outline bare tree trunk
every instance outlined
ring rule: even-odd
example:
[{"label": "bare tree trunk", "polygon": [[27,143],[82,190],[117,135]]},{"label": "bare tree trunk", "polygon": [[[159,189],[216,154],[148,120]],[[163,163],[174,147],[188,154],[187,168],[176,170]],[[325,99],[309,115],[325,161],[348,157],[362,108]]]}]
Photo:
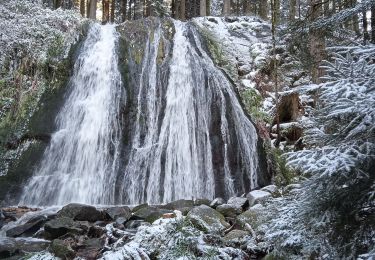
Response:
[{"label": "bare tree trunk", "polygon": [[209,16],[211,15],[211,0],[206,0],[206,15]]},{"label": "bare tree trunk", "polygon": [[86,12],[84,11],[86,11],[85,8],[85,0],[80,0],[80,13],[82,17],[84,17]]},{"label": "bare tree trunk", "polygon": [[200,16],[207,16],[207,5],[206,0],[200,0]]},{"label": "bare tree trunk", "polygon": [[115,14],[116,4],[116,0],[112,0],[111,4],[110,19],[111,23],[114,23],[115,19]]},{"label": "bare tree trunk", "polygon": [[180,0],[180,19],[183,21],[187,20],[186,19],[186,1],[184,0]]},{"label": "bare tree trunk", "polygon": [[[352,25],[353,31],[355,32],[357,36],[360,36],[359,21],[358,13],[354,15],[353,14]],[[357,5],[357,0],[352,0],[351,4],[353,8],[354,7]]]},{"label": "bare tree trunk", "polygon": [[143,1],[141,0],[135,0],[134,13],[134,18],[135,20],[140,19],[143,17]]},{"label": "bare tree trunk", "polygon": [[368,27],[367,14],[367,10],[365,7],[363,11],[362,10],[363,20],[362,24],[363,28],[363,35],[364,45],[366,45],[368,43],[369,39]]},{"label": "bare tree trunk", "polygon": [[263,20],[267,20],[268,18],[268,5],[267,1],[263,0],[260,0],[259,7],[259,15]]},{"label": "bare tree trunk", "polygon": [[95,20],[96,18],[97,4],[97,0],[89,0],[88,9],[88,18],[93,19]]},{"label": "bare tree trunk", "polygon": [[330,1],[328,0],[323,0],[324,2],[324,15],[325,17],[329,17],[330,15],[329,5]]},{"label": "bare tree trunk", "polygon": [[275,11],[274,15],[275,23],[276,25],[280,24],[280,8],[281,10],[280,6],[281,8],[280,4],[280,0],[274,0],[274,9],[275,7],[274,13]]},{"label": "bare tree trunk", "polygon": [[230,15],[231,9],[231,0],[224,0],[223,7],[223,15],[225,16]]},{"label": "bare tree trunk", "polygon": [[102,14],[102,21],[104,24],[108,22],[109,22],[110,11],[109,8],[110,10],[110,5],[109,0],[102,0],[102,9],[103,7]]},{"label": "bare tree trunk", "polygon": [[125,22],[127,18],[127,0],[122,0],[121,12],[122,16],[122,22]]},{"label": "bare tree trunk", "polygon": [[295,21],[296,11],[296,0],[289,0],[289,20],[290,22],[294,22]]},{"label": "bare tree trunk", "polygon": [[[322,62],[325,57],[325,39],[323,33],[318,29],[310,29],[309,34],[309,47],[310,55],[312,58],[312,66],[311,71],[312,77],[312,81],[317,84],[321,83],[321,78],[324,74],[324,70],[320,67]],[[314,22],[320,17],[321,17],[323,13],[322,6],[322,0],[309,0],[310,6],[310,22]]]}]

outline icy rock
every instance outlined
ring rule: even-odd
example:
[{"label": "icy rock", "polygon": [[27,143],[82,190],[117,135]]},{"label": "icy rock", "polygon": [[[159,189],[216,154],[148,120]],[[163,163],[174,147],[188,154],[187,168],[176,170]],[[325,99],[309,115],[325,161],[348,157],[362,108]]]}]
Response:
[{"label": "icy rock", "polygon": [[258,204],[249,209],[238,216],[237,217],[237,222],[243,229],[247,223],[248,224],[251,226],[257,226],[259,223],[259,217],[261,213],[261,212],[264,208],[262,205]]},{"label": "icy rock", "polygon": [[272,194],[273,195],[277,194],[278,192],[279,194],[279,191],[276,185],[270,185],[266,186],[260,189],[262,191],[268,192]]},{"label": "icy rock", "polygon": [[[42,251],[46,249],[50,243],[50,242],[45,240],[32,238],[16,238],[0,237],[0,258],[6,258],[18,255],[23,252],[37,252]],[[16,257],[12,259],[19,259],[22,257]]]},{"label": "icy rock", "polygon": [[216,211],[220,213],[224,216],[226,217],[235,218],[237,215],[242,213],[242,209],[240,206],[233,204],[225,204],[218,206],[216,209]]},{"label": "icy rock", "polygon": [[222,198],[216,198],[210,203],[210,207],[215,208],[218,206],[221,206],[219,205],[225,204],[225,200]]},{"label": "icy rock", "polygon": [[188,213],[187,218],[189,220],[193,223],[194,226],[205,232],[212,233],[216,233],[221,232],[230,226],[225,220],[224,216],[220,213],[210,207],[205,205],[195,207]]},{"label": "icy rock", "polygon": [[241,241],[244,237],[248,236],[250,234],[246,231],[242,230],[233,230],[224,236],[224,241],[229,242],[237,242],[237,243]]},{"label": "icy rock", "polygon": [[294,190],[297,190],[302,188],[302,186],[303,185],[299,184],[295,183],[297,184],[291,184],[286,186],[285,189],[286,192],[290,192]]},{"label": "icy rock", "polygon": [[36,216],[28,221],[28,222],[22,225],[18,226],[17,226],[6,231],[6,235],[9,237],[17,237],[23,235],[29,235],[31,236],[38,231],[47,220],[48,219],[44,216]]},{"label": "icy rock", "polygon": [[270,193],[266,191],[258,190],[254,190],[247,194],[247,197],[249,201],[249,206],[252,206],[258,203],[260,203],[271,197],[271,193]]},{"label": "icy rock", "polygon": [[232,205],[236,205],[234,206],[239,207],[245,210],[246,209],[249,207],[249,202],[247,198],[245,197],[232,197],[228,200],[227,204]]},{"label": "icy rock", "polygon": [[95,207],[87,205],[74,203],[72,203],[65,206],[58,212],[57,216],[58,218],[62,217],[66,217],[71,218],[74,220],[83,221],[95,222],[104,219],[104,214],[96,209]]}]

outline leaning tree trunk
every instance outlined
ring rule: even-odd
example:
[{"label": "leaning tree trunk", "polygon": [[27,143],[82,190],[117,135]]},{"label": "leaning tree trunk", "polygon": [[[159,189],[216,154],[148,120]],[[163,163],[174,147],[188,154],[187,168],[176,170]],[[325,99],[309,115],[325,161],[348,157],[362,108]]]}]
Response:
[{"label": "leaning tree trunk", "polygon": [[230,15],[231,5],[231,0],[224,0],[223,7],[223,15],[225,16]]},{"label": "leaning tree trunk", "polygon": [[102,0],[102,22],[105,23],[109,22],[110,7],[109,0]]}]

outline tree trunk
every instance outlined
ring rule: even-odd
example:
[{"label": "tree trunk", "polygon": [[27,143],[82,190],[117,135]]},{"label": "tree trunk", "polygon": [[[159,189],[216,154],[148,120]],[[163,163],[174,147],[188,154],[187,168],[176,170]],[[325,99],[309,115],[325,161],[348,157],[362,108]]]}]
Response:
[{"label": "tree trunk", "polygon": [[263,0],[259,0],[259,15],[263,20],[267,20],[268,18],[268,5],[267,1]]},{"label": "tree trunk", "polygon": [[102,0],[102,9],[103,7],[102,14],[102,23],[104,23],[104,24],[108,22],[109,22],[110,10],[110,5],[109,0]]},{"label": "tree trunk", "polygon": [[97,4],[97,0],[89,0],[88,9],[88,18],[93,19],[95,20],[96,18]]},{"label": "tree trunk", "polygon": [[371,41],[374,45],[375,43],[375,4],[372,4],[371,9]]},{"label": "tree trunk", "polygon": [[116,0],[112,0],[111,5],[110,15],[110,19],[111,23],[114,23],[115,19],[115,14],[116,4]]},{"label": "tree trunk", "polygon": [[364,45],[366,45],[368,43],[369,39],[368,27],[367,14],[367,10],[365,7],[363,11],[362,10],[363,20],[363,24],[362,22],[363,28],[363,35]]},{"label": "tree trunk", "polygon": [[274,6],[275,8],[274,13],[275,25],[281,24],[280,23],[280,8],[281,10],[280,6],[281,8],[280,4],[280,0],[274,0]]},{"label": "tree trunk", "polygon": [[329,5],[330,1],[328,0],[323,0],[324,2],[324,15],[325,17],[329,17],[330,15]]},{"label": "tree trunk", "polygon": [[[312,59],[312,67],[311,69],[312,81],[317,84],[321,83],[321,78],[324,74],[324,70],[320,67],[322,62],[325,57],[325,39],[323,33],[318,29],[314,29],[310,28],[309,35],[309,47],[310,55]],[[310,22],[314,22],[321,17],[323,13],[322,6],[322,0],[309,0],[310,10]]]},{"label": "tree trunk", "polygon": [[183,21],[187,20],[186,19],[186,1],[184,0],[180,0],[180,19]]},{"label": "tree trunk", "polygon": [[85,5],[85,0],[80,0],[80,12],[82,17],[85,17],[86,12]]},{"label": "tree trunk", "polygon": [[122,20],[120,21],[125,22],[127,18],[127,0],[122,0],[121,5],[121,14]]},{"label": "tree trunk", "polygon": [[143,17],[143,1],[141,0],[135,0],[134,7],[134,18],[135,20],[140,19]]},{"label": "tree trunk", "polygon": [[293,22],[295,21],[296,11],[296,0],[289,0],[289,22]]},{"label": "tree trunk", "polygon": [[225,16],[230,15],[231,7],[231,0],[224,0],[223,7],[223,15]]},{"label": "tree trunk", "polygon": [[206,0],[206,15],[209,16],[211,15],[211,0]]},{"label": "tree trunk", "polygon": [[207,16],[207,5],[206,0],[200,0],[200,14],[201,18],[203,16]]}]

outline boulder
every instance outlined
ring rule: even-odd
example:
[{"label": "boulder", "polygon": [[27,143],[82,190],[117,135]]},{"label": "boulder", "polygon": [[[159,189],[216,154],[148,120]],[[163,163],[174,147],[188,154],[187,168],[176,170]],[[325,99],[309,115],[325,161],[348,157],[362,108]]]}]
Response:
[{"label": "boulder", "polygon": [[247,236],[249,236],[249,233],[247,231],[235,229],[235,230],[230,231],[229,233],[224,236],[224,238],[223,238],[225,242],[233,243],[237,243],[241,241],[242,240]]},{"label": "boulder", "polygon": [[210,207],[215,208],[220,205],[225,204],[225,200],[222,198],[216,198],[210,203]]},{"label": "boulder", "polygon": [[236,221],[236,223],[240,226],[238,227],[244,228],[246,224],[248,224],[253,227],[257,227],[260,223],[260,217],[264,208],[262,205],[258,204],[257,204],[241,214],[237,216]]},{"label": "boulder", "polygon": [[95,207],[87,205],[74,203],[72,203],[65,206],[58,212],[57,217],[58,218],[64,217],[71,218],[74,220],[94,222],[99,221],[104,219],[104,214],[96,209]]},{"label": "boulder", "polygon": [[206,199],[195,199],[194,202],[194,206],[206,205],[209,206],[211,202],[210,200]]},{"label": "boulder", "polygon": [[218,233],[223,231],[230,226],[225,220],[224,216],[220,213],[210,207],[205,205],[201,205],[201,206],[194,207],[187,215],[187,219],[191,221],[192,224],[201,230],[205,232],[212,233]]},{"label": "boulder", "polygon": [[129,221],[125,223],[125,228],[128,229],[136,229],[141,226],[147,225],[151,225],[149,223],[142,220],[129,220]]},{"label": "boulder", "polygon": [[143,203],[145,204],[141,204],[136,206],[132,208],[132,212],[135,212],[141,209],[149,206],[148,203]]},{"label": "boulder", "polygon": [[279,191],[276,185],[269,185],[267,186],[266,186],[260,189],[261,191],[265,191],[271,193],[273,195],[275,195],[279,193]]},{"label": "boulder", "polygon": [[216,209],[216,211],[220,213],[226,217],[233,218],[234,218],[238,215],[241,214],[243,210],[241,209],[243,208],[238,205],[232,204],[225,204],[218,206]]},{"label": "boulder", "polygon": [[91,260],[97,259],[101,252],[104,246],[106,240],[98,238],[92,238],[94,239],[89,239],[84,241],[82,246],[80,248],[77,253],[77,257],[81,257],[81,259],[89,259],[87,260],[93,259]]},{"label": "boulder", "polygon": [[68,233],[78,234],[82,234],[86,232],[82,228],[80,224],[76,222],[71,218],[63,217],[60,218],[54,219],[47,222],[44,227],[45,232],[45,236],[47,239],[51,239],[51,240],[62,236]]},{"label": "boulder", "polygon": [[290,184],[286,186],[284,190],[286,191],[284,192],[290,192],[301,189],[302,187],[302,185],[297,183],[293,183],[295,184]]},{"label": "boulder", "polygon": [[47,220],[48,219],[44,216],[38,216],[31,219],[26,223],[22,225],[18,226],[17,226],[6,231],[6,235],[9,237],[18,237],[22,235],[29,236],[31,236],[37,232]]},{"label": "boulder", "polygon": [[[14,256],[19,255],[25,253],[35,252],[39,252],[44,250],[48,247],[50,242],[45,240],[40,239],[28,238],[29,239],[22,238],[18,238],[0,237],[0,259],[8,258]],[[18,257],[14,259],[19,259]]]},{"label": "boulder", "polygon": [[67,241],[58,239],[54,239],[52,242],[50,249],[51,253],[52,253],[56,256],[63,259],[73,259],[76,255],[75,251],[72,249],[70,243]]},{"label": "boulder", "polygon": [[227,204],[242,208],[244,210],[246,210],[249,206],[249,202],[247,198],[245,197],[232,197],[228,200]]},{"label": "boulder", "polygon": [[254,190],[247,194],[247,197],[249,201],[249,205],[250,207],[258,203],[260,203],[271,197],[272,197],[271,193],[270,193],[266,191],[258,190]]},{"label": "boulder", "polygon": [[133,213],[133,215],[131,219],[142,220],[146,221],[147,222],[152,223],[156,220],[160,218],[162,218],[163,215],[167,213],[173,213],[173,211],[165,209],[160,209],[155,207],[149,206],[145,207],[144,207]]},{"label": "boulder", "polygon": [[109,208],[104,211],[110,219],[115,220],[120,217],[126,220],[124,222],[131,218],[132,213],[129,207],[124,206],[122,207],[113,207]]}]

